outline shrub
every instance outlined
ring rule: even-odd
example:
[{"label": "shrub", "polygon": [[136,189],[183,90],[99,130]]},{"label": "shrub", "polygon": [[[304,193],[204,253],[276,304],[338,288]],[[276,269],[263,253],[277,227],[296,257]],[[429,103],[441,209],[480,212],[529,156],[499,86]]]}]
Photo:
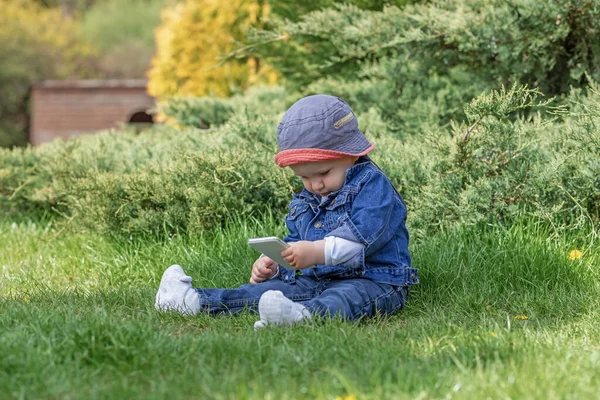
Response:
[{"label": "shrub", "polygon": [[259,86],[250,89],[243,95],[236,95],[229,98],[207,97],[172,97],[158,104],[158,112],[180,125],[205,129],[215,126],[221,126],[233,116],[235,110],[242,110],[254,116],[272,114],[285,111],[286,103],[286,91],[281,86]]},{"label": "shrub", "polygon": [[[208,131],[191,127],[181,128],[158,126],[139,135],[111,132],[43,146],[0,153],[0,206],[12,214],[22,213],[51,214],[59,220],[66,218],[76,227],[127,235],[136,233],[173,234],[190,234],[220,226],[232,217],[259,216],[269,209],[281,218],[292,193],[302,186],[288,169],[279,169],[272,160],[276,151],[275,128],[280,118],[278,111],[252,113],[249,107],[237,106],[228,121]],[[557,227],[573,226],[585,220],[598,224],[600,197],[600,142],[599,129],[600,92],[594,83],[587,95],[576,89],[569,95],[569,106],[553,107],[551,100],[542,100],[539,90],[516,86],[482,94],[465,107],[466,121],[447,128],[431,125],[419,138],[399,139],[374,107],[358,115],[361,127],[376,146],[372,155],[402,194],[408,206],[410,231],[416,238],[456,225],[509,224],[527,214],[537,215]],[[286,103],[285,96],[266,96],[278,104]],[[251,97],[243,99],[248,104],[252,103]]]},{"label": "shrub", "polygon": [[[285,209],[291,188],[289,173],[278,168],[273,161],[273,141],[269,144],[254,139],[268,129],[265,122],[258,120],[250,121],[239,115],[233,123],[220,131],[205,133],[196,148],[172,152],[167,162],[149,163],[146,168],[127,175],[111,172],[96,174],[77,181],[73,189],[72,209],[84,225],[115,233],[157,233],[161,234],[184,233],[190,234],[224,224],[230,218],[246,215],[259,215],[270,209],[281,212]],[[197,137],[198,130],[189,130],[181,133]],[[231,129],[235,134],[227,133],[224,129]]]}]

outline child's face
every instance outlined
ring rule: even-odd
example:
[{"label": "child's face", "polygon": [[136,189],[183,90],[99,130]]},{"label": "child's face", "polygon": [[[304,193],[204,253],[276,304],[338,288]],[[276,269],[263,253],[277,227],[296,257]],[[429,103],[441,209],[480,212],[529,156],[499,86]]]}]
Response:
[{"label": "child's face", "polygon": [[346,170],[352,166],[358,157],[345,157],[347,158],[318,162],[311,162],[295,164],[290,166],[296,175],[302,179],[304,186],[309,192],[326,196],[330,193],[338,190],[344,185]]}]

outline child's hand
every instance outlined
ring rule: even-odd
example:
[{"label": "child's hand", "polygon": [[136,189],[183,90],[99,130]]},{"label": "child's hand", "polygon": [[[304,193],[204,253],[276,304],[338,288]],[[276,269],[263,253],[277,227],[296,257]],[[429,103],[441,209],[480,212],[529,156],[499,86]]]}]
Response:
[{"label": "child's hand", "polygon": [[292,266],[297,269],[302,269],[313,266],[316,264],[325,264],[325,259],[324,250],[325,244],[325,240],[321,240],[317,241],[301,241],[288,243],[291,246],[282,251],[281,256]]},{"label": "child's hand", "polygon": [[251,284],[259,283],[272,278],[277,272],[277,263],[265,255],[257,259],[254,263],[252,269],[250,281]]}]

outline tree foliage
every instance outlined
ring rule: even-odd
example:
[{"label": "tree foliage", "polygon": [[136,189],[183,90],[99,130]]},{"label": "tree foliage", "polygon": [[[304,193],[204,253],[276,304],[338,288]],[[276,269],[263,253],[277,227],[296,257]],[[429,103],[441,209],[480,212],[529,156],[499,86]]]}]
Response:
[{"label": "tree foliage", "polygon": [[31,82],[43,79],[59,79],[74,76],[84,77],[93,72],[93,66],[90,62],[94,50],[81,39],[78,29],[74,21],[64,18],[58,9],[48,9],[30,0],[0,0],[0,93],[0,147],[22,145],[26,140],[24,133],[28,123],[28,101]]},{"label": "tree foliage", "polygon": [[268,16],[269,8],[262,0],[233,0],[225,2],[214,0],[187,0],[162,10],[162,23],[156,30],[157,51],[152,63],[152,68],[149,72],[149,92],[159,98],[177,95],[182,96],[193,95],[197,96],[212,94],[219,96],[227,96],[258,82],[274,83],[277,77],[276,73],[267,65],[254,56],[235,58],[223,62],[220,58],[245,40],[247,31],[250,26],[260,26]]},{"label": "tree foliage", "polygon": [[[285,19],[292,21],[297,21],[310,12],[325,9],[332,8],[335,4],[337,0],[307,0],[298,2],[294,2],[286,0],[269,0],[268,2],[274,14]],[[350,4],[365,10],[377,10],[381,11],[385,6],[393,4],[401,8],[408,4],[419,2],[418,0],[345,0],[343,4]],[[420,1],[422,3],[425,1]]]},{"label": "tree foliage", "polygon": [[160,10],[170,1],[166,0],[133,0],[125,2],[118,0],[104,0],[94,2],[81,16],[81,29],[84,36],[98,50],[98,67],[100,76],[108,78],[144,78],[150,66],[150,61],[155,52],[153,29],[160,24]]},{"label": "tree foliage", "polygon": [[423,123],[436,124],[464,118],[462,105],[483,91],[519,83],[534,87],[549,96],[567,93],[571,87],[584,87],[587,83],[586,73],[593,79],[600,80],[600,43],[597,39],[600,28],[600,0],[538,2],[521,0],[435,0],[425,4],[417,3],[401,8],[389,5],[381,10],[363,10],[351,4],[338,4],[303,15],[297,21],[279,20],[272,28],[254,32],[251,38],[252,44],[246,50],[265,59],[281,72],[288,84],[306,94],[325,92],[339,95],[367,109],[374,107],[400,131],[418,132]]}]

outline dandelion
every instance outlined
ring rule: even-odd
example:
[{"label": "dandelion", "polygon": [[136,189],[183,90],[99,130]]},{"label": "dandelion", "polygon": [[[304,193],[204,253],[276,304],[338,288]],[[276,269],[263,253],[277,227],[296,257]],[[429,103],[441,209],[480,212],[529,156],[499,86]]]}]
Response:
[{"label": "dandelion", "polygon": [[527,320],[529,316],[520,314],[514,317],[514,319],[519,320]]},{"label": "dandelion", "polygon": [[349,396],[336,396],[336,400],[356,400],[356,396],[352,395],[347,395]]},{"label": "dandelion", "polygon": [[580,260],[582,257],[583,253],[579,250],[578,249],[574,249],[569,252],[569,260]]}]

